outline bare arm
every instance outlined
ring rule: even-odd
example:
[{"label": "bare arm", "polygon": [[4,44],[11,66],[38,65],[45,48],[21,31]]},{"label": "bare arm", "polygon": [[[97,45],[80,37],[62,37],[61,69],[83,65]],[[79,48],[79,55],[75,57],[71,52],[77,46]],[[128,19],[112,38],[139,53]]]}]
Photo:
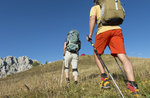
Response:
[{"label": "bare arm", "polygon": [[66,46],[67,48],[66,43],[65,41],[64,45],[63,54],[63,56],[65,56]]},{"label": "bare arm", "polygon": [[96,17],[97,16],[94,15],[90,16],[89,27],[89,38],[92,38],[93,32],[94,32],[95,24]]}]

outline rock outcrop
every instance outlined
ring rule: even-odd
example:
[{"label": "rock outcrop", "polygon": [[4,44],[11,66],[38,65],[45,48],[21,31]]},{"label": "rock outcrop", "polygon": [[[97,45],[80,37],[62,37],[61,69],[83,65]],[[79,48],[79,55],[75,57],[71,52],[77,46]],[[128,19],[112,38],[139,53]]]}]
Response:
[{"label": "rock outcrop", "polygon": [[0,58],[0,78],[4,77],[8,75],[24,71],[29,69],[32,68],[33,60],[30,59],[26,56],[19,57],[17,58],[12,56],[8,56],[4,58]]}]

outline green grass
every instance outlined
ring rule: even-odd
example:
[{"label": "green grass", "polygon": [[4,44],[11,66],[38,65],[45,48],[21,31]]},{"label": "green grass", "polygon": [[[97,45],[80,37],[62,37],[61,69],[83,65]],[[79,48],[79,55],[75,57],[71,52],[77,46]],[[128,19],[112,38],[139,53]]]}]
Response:
[{"label": "green grass", "polygon": [[[111,84],[111,89],[106,90],[102,89],[99,87],[99,83],[101,80],[99,75],[99,71],[97,67],[93,56],[88,55],[86,56],[79,57],[79,66],[78,64],[79,72],[79,83],[76,87],[73,83],[74,83],[72,75],[72,72],[70,72],[71,81],[71,85],[66,85],[64,76],[62,86],[60,86],[60,82],[61,70],[63,61],[62,60],[41,66],[38,66],[31,69],[27,71],[8,76],[8,77],[0,79],[0,97],[5,98],[119,98],[121,97],[112,80],[110,80]],[[134,67],[136,80],[140,89],[140,98],[150,98],[150,70],[149,72],[150,66],[150,59],[131,57],[130,58],[130,59]],[[125,97],[126,98],[134,98],[134,96],[130,94],[127,90],[127,87],[123,80],[123,78],[120,70],[113,57],[109,55],[103,55],[102,57],[111,74],[112,74]]]}]

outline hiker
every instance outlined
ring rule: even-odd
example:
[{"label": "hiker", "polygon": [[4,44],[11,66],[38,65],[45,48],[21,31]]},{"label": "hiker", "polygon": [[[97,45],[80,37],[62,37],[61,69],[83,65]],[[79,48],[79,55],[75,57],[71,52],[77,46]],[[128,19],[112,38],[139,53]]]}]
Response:
[{"label": "hiker", "polygon": [[69,74],[69,66],[71,62],[72,67],[72,71],[74,78],[74,83],[77,84],[78,82],[78,74],[79,76],[78,71],[78,57],[79,51],[81,47],[81,41],[79,39],[79,32],[76,30],[72,30],[68,33],[67,38],[64,44],[64,51],[63,55],[65,59],[65,69],[64,67],[65,71],[66,81],[68,83],[70,83]]},{"label": "hiker", "polygon": [[[109,24],[104,24],[102,18],[101,19],[102,11],[102,6],[100,6],[100,0],[94,0],[94,6],[91,8],[90,13],[89,27],[89,31],[88,40],[92,40],[92,36],[94,31],[95,25],[96,23],[97,25],[97,32],[95,40],[95,47],[98,52],[98,54],[102,55],[107,45],[108,46],[109,46],[111,53],[112,56],[118,57],[121,62],[123,65],[123,67],[127,76],[128,82],[127,88],[134,94],[138,94],[139,90],[138,91],[138,87],[135,81],[134,70],[133,72],[133,67],[126,54],[124,46],[124,40],[121,28],[118,23],[118,26],[116,22],[116,25],[115,23],[111,25],[111,23]],[[104,69],[104,68],[96,55],[96,53],[94,53],[95,60],[101,74],[101,80],[100,87],[105,88],[110,88],[110,83],[106,73]]]}]

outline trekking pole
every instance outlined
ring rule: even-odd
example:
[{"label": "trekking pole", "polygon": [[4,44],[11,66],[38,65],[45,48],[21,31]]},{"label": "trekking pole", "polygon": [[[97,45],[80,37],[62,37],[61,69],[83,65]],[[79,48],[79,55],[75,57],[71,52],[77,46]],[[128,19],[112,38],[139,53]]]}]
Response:
[{"label": "trekking pole", "polygon": [[115,56],[114,58],[121,71],[124,78],[124,81],[127,82],[127,78],[125,74],[117,60]]},{"label": "trekking pole", "polygon": [[101,63],[105,68],[107,71],[109,75],[113,81],[119,92],[122,97],[123,98],[124,98],[124,96],[121,91],[117,84],[116,83],[114,79],[109,71],[107,67],[103,61],[101,57],[98,53],[95,47],[94,48],[94,43],[93,45],[92,40],[89,40],[89,36],[87,36],[86,39],[90,42],[94,49],[94,51],[96,54],[98,58]]},{"label": "trekking pole", "polygon": [[62,86],[63,77],[63,73],[64,69],[65,59],[63,59],[62,70],[60,83],[60,86]]}]

